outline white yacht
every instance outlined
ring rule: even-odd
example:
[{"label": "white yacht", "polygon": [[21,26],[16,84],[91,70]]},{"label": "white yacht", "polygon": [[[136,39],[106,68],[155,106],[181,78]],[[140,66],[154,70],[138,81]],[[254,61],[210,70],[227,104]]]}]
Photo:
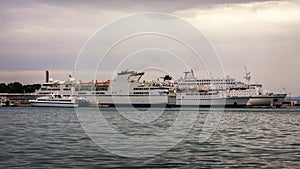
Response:
[{"label": "white yacht", "polygon": [[167,105],[168,101],[168,97],[169,87],[160,85],[161,84],[146,82],[140,82],[141,77],[144,75],[144,72],[127,71],[123,71],[118,73],[116,77],[111,81],[107,92],[103,92],[99,94],[96,98],[99,106],[122,106],[145,107],[156,106],[163,107]]},{"label": "white yacht", "polygon": [[35,107],[69,107],[71,108],[78,107],[78,102],[76,98],[70,96],[68,97],[63,96],[56,93],[52,94],[45,96],[36,98],[38,99],[33,100],[29,100],[29,102],[28,103]]}]

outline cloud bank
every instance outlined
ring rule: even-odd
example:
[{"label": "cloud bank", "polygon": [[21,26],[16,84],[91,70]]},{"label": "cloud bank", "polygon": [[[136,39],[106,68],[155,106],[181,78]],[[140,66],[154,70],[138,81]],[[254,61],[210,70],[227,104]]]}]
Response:
[{"label": "cloud bank", "polygon": [[31,1],[18,1],[0,1],[0,16],[1,21],[0,30],[0,55],[1,59],[0,66],[0,80],[5,82],[14,81],[19,81],[19,75],[23,73],[25,83],[41,82],[40,76],[28,76],[28,72],[38,74],[46,69],[55,70],[58,77],[71,72],[80,49],[88,38],[101,27],[115,19],[128,15],[140,12],[153,11],[170,13],[180,17],[194,25],[210,39],[218,51],[227,74],[237,78],[241,79],[244,65],[248,66],[253,76],[253,80],[262,83],[271,90],[279,91],[284,87],[295,95],[300,95],[298,84],[300,82],[299,69],[300,59],[299,55],[300,33],[300,6],[298,1],[244,1],[240,0],[226,1],[217,0],[191,1],[136,1],[132,0],[118,1],[91,1],[87,3],[80,1]]}]

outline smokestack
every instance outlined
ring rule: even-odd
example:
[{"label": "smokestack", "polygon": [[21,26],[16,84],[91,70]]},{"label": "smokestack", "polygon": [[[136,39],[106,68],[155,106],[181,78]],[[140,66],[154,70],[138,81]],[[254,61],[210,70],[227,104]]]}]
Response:
[{"label": "smokestack", "polygon": [[46,70],[46,83],[50,82],[49,81],[49,72],[50,71]]}]

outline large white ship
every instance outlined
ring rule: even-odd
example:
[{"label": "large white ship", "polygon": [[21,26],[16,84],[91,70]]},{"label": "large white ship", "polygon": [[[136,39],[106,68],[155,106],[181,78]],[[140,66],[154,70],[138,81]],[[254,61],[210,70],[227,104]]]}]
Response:
[{"label": "large white ship", "polygon": [[59,93],[60,95],[67,96],[75,95],[75,87],[78,83],[70,74],[67,80],[59,81],[61,80],[53,80],[53,79],[49,77],[49,71],[46,71],[46,81],[43,83],[42,84],[40,89],[35,92],[35,94],[38,98],[39,97],[56,94]]},{"label": "large white ship", "polygon": [[249,106],[281,106],[284,100],[287,95],[286,93],[276,93],[264,92],[262,84],[254,83],[250,83],[251,77],[250,72],[248,72],[246,66],[245,68],[245,77],[246,83],[238,82],[237,81],[235,86],[229,86],[228,89],[228,94],[232,96],[250,96],[250,98],[247,104]]},{"label": "large white ship", "polygon": [[[186,72],[184,77],[174,82],[173,81],[163,82],[140,82],[141,77],[144,75],[144,72],[139,73],[132,71],[124,71],[118,74],[116,78],[111,81],[99,82],[95,81],[87,82],[76,81],[71,75],[66,81],[57,81],[47,78],[46,83],[42,84],[42,88],[35,93],[37,97],[45,96],[56,92],[66,97],[72,96],[78,98],[80,105],[95,104],[99,104],[105,106],[131,106],[129,105],[140,106],[163,105],[167,104],[179,106],[191,106],[195,105],[202,106],[219,106],[224,105],[228,107],[231,106],[281,106],[286,94],[276,94],[263,91],[261,84],[257,84],[249,83],[251,76],[246,70],[246,83],[241,82],[229,77],[223,78],[205,78],[199,79],[195,78],[193,70]],[[171,96],[171,91],[175,91]]]},{"label": "large white ship", "polygon": [[158,84],[154,83],[146,83],[140,82],[141,77],[144,75],[144,71],[139,73],[134,71],[123,71],[118,73],[116,77],[111,81],[107,92],[104,92],[97,97],[96,96],[97,101],[100,106],[123,106],[146,107],[154,106],[165,107],[168,102],[168,98],[169,86],[162,86]]},{"label": "large white ship", "polygon": [[227,96],[230,97],[250,97],[246,105],[249,106],[281,106],[283,101],[286,96],[286,93],[276,93],[264,92],[261,84],[254,83],[250,83],[251,78],[250,73],[246,71],[245,80],[246,78],[246,83],[241,82],[229,77],[223,78],[210,78],[196,79],[192,70],[185,73],[185,78],[179,80],[175,82],[179,90],[194,89],[199,90],[197,91],[213,89],[222,91],[226,90]]},{"label": "large white ship", "polygon": [[197,106],[201,107],[212,106],[238,107],[246,106],[246,105],[249,100],[250,96],[232,96],[228,95],[226,88],[222,86],[216,84],[229,83],[229,84],[233,83],[232,79],[220,80],[222,79],[199,79],[195,78],[193,70],[185,72],[185,76],[175,82],[176,100],[176,106]]}]

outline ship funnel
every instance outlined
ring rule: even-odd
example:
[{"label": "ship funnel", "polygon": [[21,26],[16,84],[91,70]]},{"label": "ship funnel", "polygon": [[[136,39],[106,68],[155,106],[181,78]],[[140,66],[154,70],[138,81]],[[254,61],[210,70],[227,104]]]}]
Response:
[{"label": "ship funnel", "polygon": [[49,72],[50,71],[46,70],[46,83],[50,82],[49,81]]}]

